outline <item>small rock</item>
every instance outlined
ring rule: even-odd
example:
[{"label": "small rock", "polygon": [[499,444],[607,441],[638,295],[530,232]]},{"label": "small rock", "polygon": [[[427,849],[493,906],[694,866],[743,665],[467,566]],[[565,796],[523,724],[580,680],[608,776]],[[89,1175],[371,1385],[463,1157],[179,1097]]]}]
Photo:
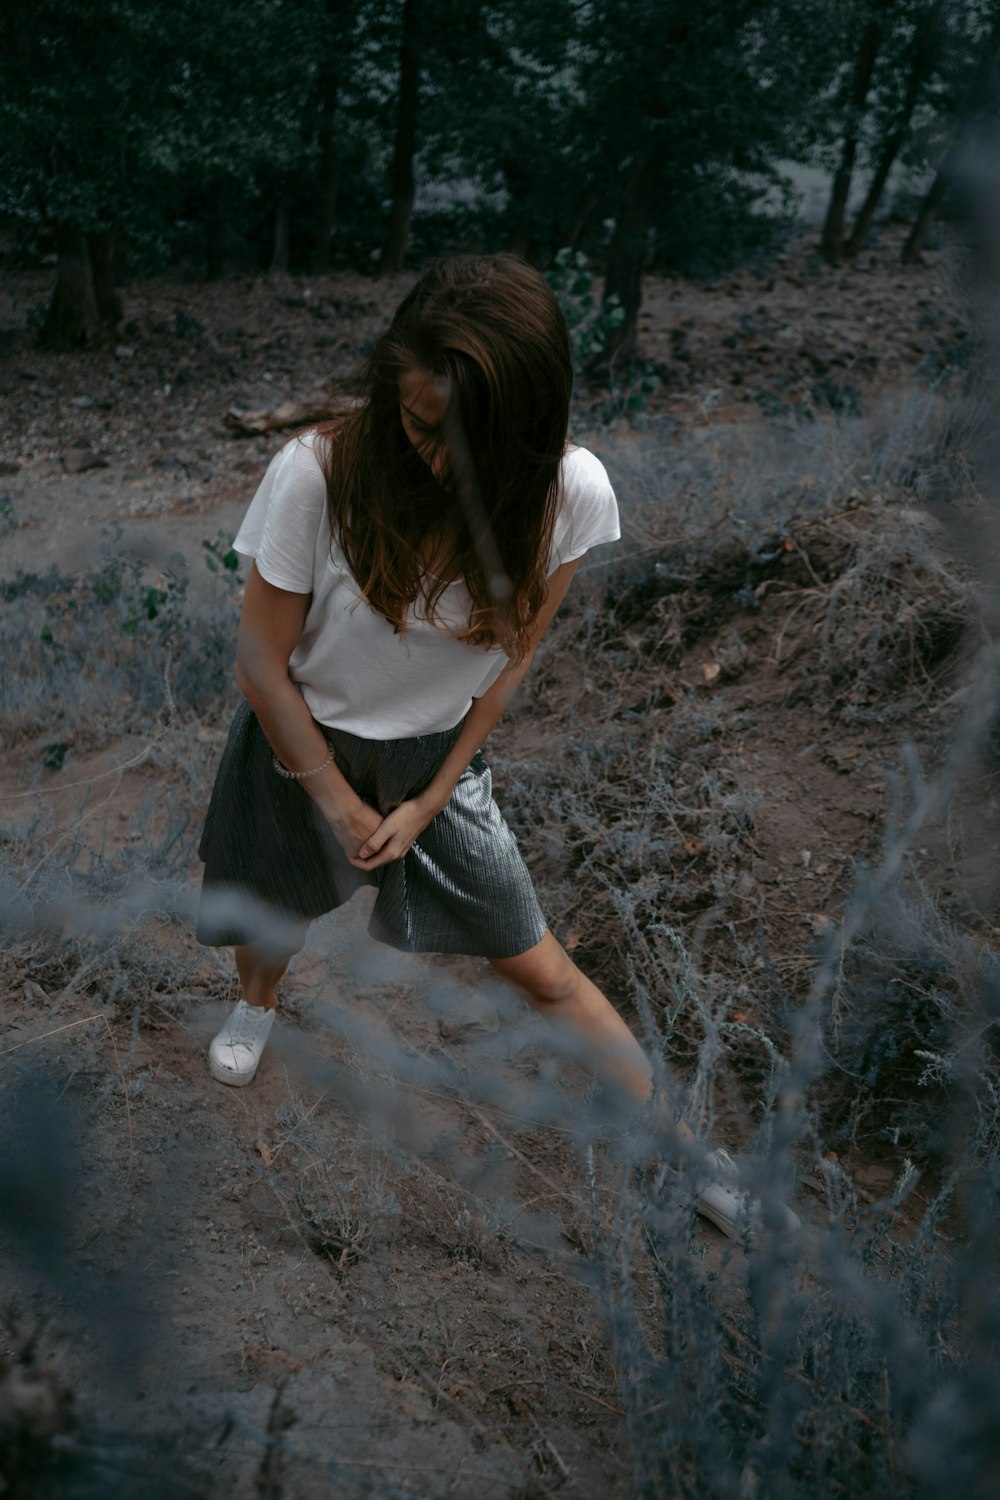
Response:
[{"label": "small rock", "polygon": [[64,472],[72,474],[79,473],[93,468],[106,466],[107,460],[101,455],[86,447],[74,447],[67,450],[63,455]]},{"label": "small rock", "polygon": [[71,398],[70,404],[81,409],[86,409],[93,405],[93,398],[85,393]]},{"label": "small rock", "polygon": [[125,360],[134,357],[136,350],[134,346],[125,344],[120,344],[115,347],[114,352],[116,358]]}]

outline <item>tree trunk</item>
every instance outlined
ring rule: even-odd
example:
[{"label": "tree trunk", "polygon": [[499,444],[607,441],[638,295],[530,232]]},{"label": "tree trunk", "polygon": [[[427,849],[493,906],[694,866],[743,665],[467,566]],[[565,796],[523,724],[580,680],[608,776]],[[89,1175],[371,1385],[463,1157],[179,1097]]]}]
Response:
[{"label": "tree trunk", "polygon": [[928,10],[915,42],[913,57],[904,98],[896,125],[886,141],[862,208],[844,250],[844,256],[855,257],[862,247],[876,212],[894,162],[908,135],[910,122],[924,84],[931,71],[933,60],[933,43],[944,0],[935,0]]},{"label": "tree trunk", "polygon": [[950,181],[958,154],[957,148],[953,148],[936,174],[921,204],[917,217],[905,242],[901,254],[902,264],[913,264],[919,260],[927,233],[941,206]]},{"label": "tree trunk", "polygon": [[887,140],[864,202],[849,238],[843,248],[843,257],[855,258],[864,244],[879,204],[892,167],[906,137],[906,128],[898,128]]},{"label": "tree trunk", "polygon": [[403,27],[397,125],[391,176],[392,202],[388,226],[379,261],[379,272],[394,272],[402,269],[409,238],[415,188],[413,165],[419,96],[420,0],[404,0]]},{"label": "tree trunk", "polygon": [[334,221],[339,183],[340,167],[335,128],[338,94],[338,79],[332,74],[326,81],[322,96],[318,133],[319,161],[317,204],[318,234],[312,257],[313,269],[319,273],[328,272],[330,264],[331,240],[334,231]]},{"label": "tree trunk", "polygon": [[204,258],[204,274],[207,281],[219,280],[226,268],[225,233],[225,225],[220,200],[210,201],[206,205],[206,209],[202,216],[202,238]]},{"label": "tree trunk", "polygon": [[528,222],[522,206],[533,188],[533,179],[529,164],[521,153],[515,150],[508,154],[501,160],[500,167],[507,192],[509,205],[506,235],[507,249],[525,259],[531,259],[533,231]]},{"label": "tree trunk", "polygon": [[846,125],[840,165],[835,173],[829,206],[823,228],[820,245],[820,252],[829,263],[836,264],[843,258],[845,215],[857,151],[858,135],[870,86],[880,40],[880,29],[876,21],[868,21],[862,35],[848,120]]},{"label": "tree trunk", "polygon": [[637,346],[637,318],[641,300],[642,272],[648,249],[650,158],[643,155],[636,157],[627,170],[621,204],[608,252],[602,309],[607,312],[616,304],[625,313],[622,321],[608,331],[600,357],[600,367],[624,366],[635,357]]},{"label": "tree trunk", "polygon": [[270,275],[282,275],[287,274],[289,267],[290,235],[290,206],[286,197],[282,195],[278,201],[275,212],[273,250],[269,271]]},{"label": "tree trunk", "polygon": [[569,246],[589,254],[591,243],[597,240],[600,226],[600,214],[601,202],[597,191],[592,189],[587,195],[579,209],[568,237]]},{"label": "tree trunk", "polygon": [[39,340],[46,346],[55,349],[78,348],[92,343],[100,332],[100,319],[87,238],[82,230],[60,223],[56,228],[56,241],[58,262],[56,284]]},{"label": "tree trunk", "polygon": [[87,244],[94,290],[99,319],[106,327],[113,330],[121,321],[123,314],[122,300],[114,285],[114,278],[118,233],[116,227],[105,231],[90,232],[87,236]]}]

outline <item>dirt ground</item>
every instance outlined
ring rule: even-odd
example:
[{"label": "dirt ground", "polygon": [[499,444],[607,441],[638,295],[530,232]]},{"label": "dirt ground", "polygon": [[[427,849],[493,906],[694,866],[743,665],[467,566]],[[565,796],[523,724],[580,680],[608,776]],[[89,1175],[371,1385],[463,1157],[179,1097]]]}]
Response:
[{"label": "dirt ground", "polygon": [[[625,1496],[635,1493],[624,1410],[602,1314],[593,1244],[619,1190],[618,1168],[599,1152],[592,1179],[574,1118],[591,1090],[581,1074],[553,1063],[544,1028],[470,960],[436,964],[368,948],[363,902],[315,927],[286,984],[287,1004],[253,1087],[230,1091],[209,1080],[204,1052],[235,989],[225,956],[200,956],[182,918],[164,919],[157,940],[172,957],[138,1012],[106,1005],[82,983],[62,985],[22,956],[4,958],[0,1085],[11,1141],[58,1195],[10,1187],[28,1228],[3,1233],[0,1298],[12,1317],[0,1345],[52,1425],[79,1431],[122,1493],[285,1496]],[[281,434],[237,435],[225,413],[265,411],[343,381],[409,283],[409,278],[239,279],[208,286],[164,279],[132,287],[117,347],[60,357],[36,350],[25,317],[46,298],[50,272],[10,274],[0,309],[3,427],[1,572],[87,569],[109,524],[155,574],[175,549],[194,556],[205,539],[230,536]],[[803,609],[792,619],[780,578],[734,637],[703,576],[704,624],[650,679],[664,713],[692,691],[710,697],[744,784],[760,799],[745,877],[762,896],[770,950],[792,994],[804,994],[824,927],[838,919],[858,859],[877,857],[902,740],[937,754],[959,672],[892,719],[842,716],[816,679],[816,621],[804,593],[874,513],[847,477],[841,504],[789,547]],[[696,429],[856,408],[914,380],[958,381],[967,365],[971,331],[954,257],[941,250],[904,274],[893,232],[845,269],[821,268],[808,244],[790,249],[765,276],[740,271],[711,287],[651,281],[639,326],[654,388],[637,422],[676,444]],[[24,796],[52,813],[54,835],[83,813],[87,839],[121,839],[152,788],[172,781],[170,737],[134,770],[113,771],[143,747],[117,738],[44,775],[13,746],[0,767],[0,826],[15,828]],[[587,714],[586,684],[561,671],[553,646],[525,703],[496,733],[499,790],[543,750],[556,766],[573,717]],[[633,438],[604,393],[580,393],[578,427],[604,434],[607,452]],[[861,1153],[851,1164],[863,1199],[885,1192],[899,1163]],[[723,1272],[732,1247],[710,1224],[697,1223],[707,1271]],[[208,765],[225,738],[222,720],[182,731]],[[996,891],[986,866],[961,898],[988,913]],[[723,1123],[734,1149],[748,1121],[731,1099]],[[947,850],[921,852],[939,885],[946,875]],[[798,1184],[803,1214],[822,1210],[808,1177]],[[111,771],[107,806],[80,790]]]}]

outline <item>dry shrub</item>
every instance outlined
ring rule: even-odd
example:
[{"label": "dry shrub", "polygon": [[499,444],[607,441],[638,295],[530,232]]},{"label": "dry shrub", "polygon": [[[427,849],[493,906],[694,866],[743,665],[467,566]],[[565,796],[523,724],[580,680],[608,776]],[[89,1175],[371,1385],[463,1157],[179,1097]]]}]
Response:
[{"label": "dry shrub", "polygon": [[925,512],[893,507],[872,515],[848,568],[814,601],[820,667],[845,712],[878,711],[890,698],[903,698],[907,710],[912,709],[914,692],[922,699],[935,687],[935,673],[952,659],[978,613],[976,586],[931,541],[932,522]]},{"label": "dry shrub", "polygon": [[338,1274],[367,1256],[386,1236],[400,1209],[389,1184],[390,1162],[387,1147],[373,1142],[348,1144],[316,1107],[307,1106],[299,1096],[291,1092],[287,1103],[278,1110],[276,1118],[279,1129],[271,1159],[275,1170],[271,1181],[283,1202],[288,1220],[316,1255],[329,1261]]}]

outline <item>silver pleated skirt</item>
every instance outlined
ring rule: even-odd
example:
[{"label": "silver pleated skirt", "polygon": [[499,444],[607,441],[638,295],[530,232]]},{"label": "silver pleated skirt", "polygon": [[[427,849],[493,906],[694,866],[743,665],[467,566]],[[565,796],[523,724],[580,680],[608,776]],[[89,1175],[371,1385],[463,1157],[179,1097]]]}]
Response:
[{"label": "silver pleated skirt", "polygon": [[[371,872],[352,867],[318,808],[300,784],[274,772],[271,748],[246,702],[236,712],[214,787],[199,849],[205,868],[198,924],[198,940],[213,947],[252,943],[280,948],[282,929],[333,911],[365,884],[379,889],[369,927],[372,936],[402,951],[470,954],[491,958],[512,957],[536,945],[547,926],[516,841],[494,802],[490,769],[479,752],[463,773],[447,806],[434,818],[403,858]],[[339,768],[357,794],[384,814],[425,788],[460,733],[461,725],[442,733],[401,740],[371,741],[320,724]]]}]

